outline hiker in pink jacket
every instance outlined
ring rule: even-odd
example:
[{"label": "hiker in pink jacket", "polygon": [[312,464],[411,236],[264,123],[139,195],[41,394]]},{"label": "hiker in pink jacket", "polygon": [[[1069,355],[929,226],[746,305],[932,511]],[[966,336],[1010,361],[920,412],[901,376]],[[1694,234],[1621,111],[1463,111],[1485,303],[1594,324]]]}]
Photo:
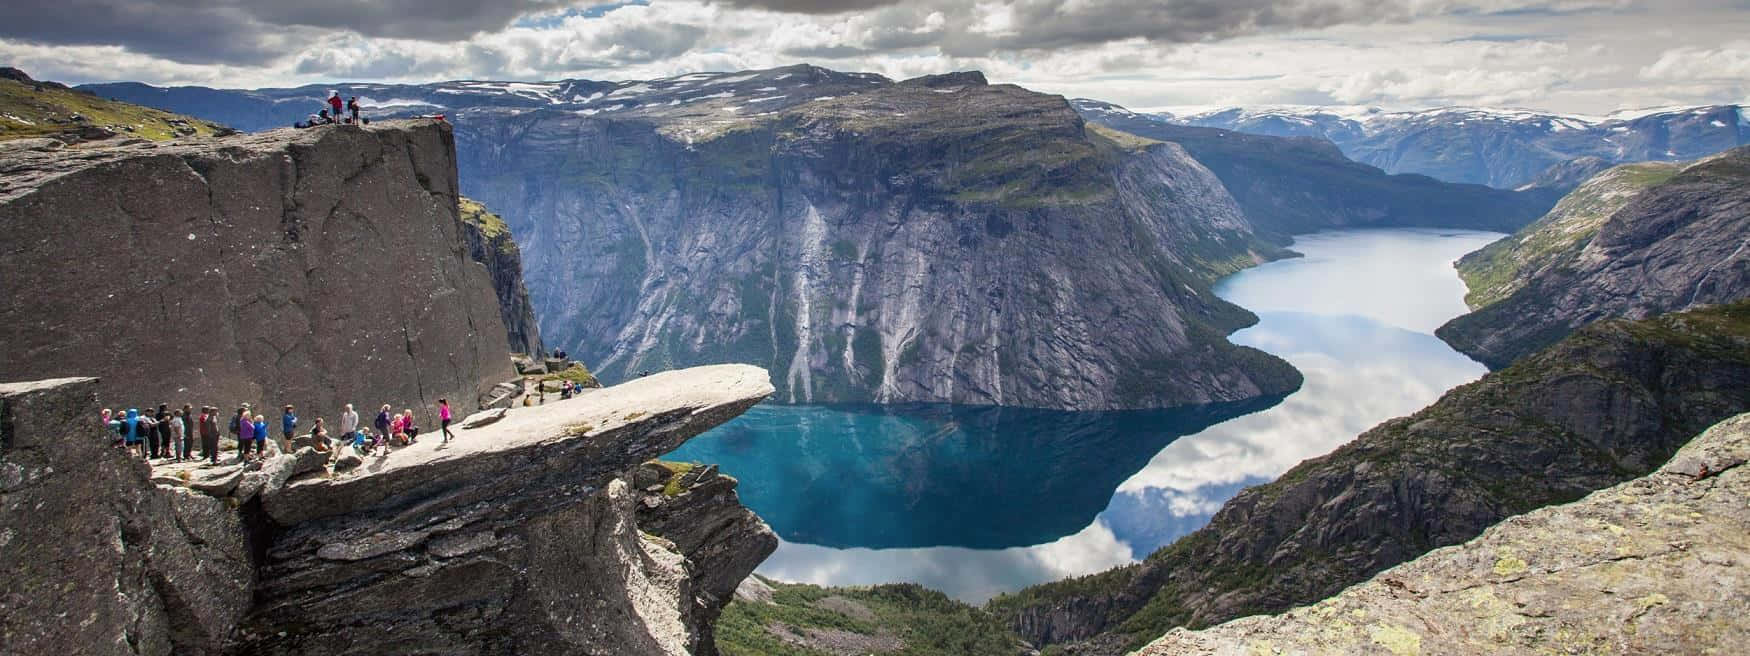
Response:
[{"label": "hiker in pink jacket", "polygon": [[454,436],[449,427],[452,420],[452,414],[451,409],[446,399],[440,398],[440,404],[439,413],[443,439],[443,443],[447,443]]}]

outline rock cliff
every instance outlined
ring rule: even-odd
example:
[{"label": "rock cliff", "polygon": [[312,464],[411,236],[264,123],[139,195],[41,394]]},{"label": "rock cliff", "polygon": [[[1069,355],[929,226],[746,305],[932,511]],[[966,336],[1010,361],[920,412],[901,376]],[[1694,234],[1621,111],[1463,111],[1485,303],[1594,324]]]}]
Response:
[{"label": "rock cliff", "polygon": [[1524,286],[1540,272],[1568,266],[1607,220],[1645,190],[1668,180],[1683,167],[1676,163],[1647,162],[1617,166],[1589,178],[1574,188],[1549,213],[1511,235],[1461,258],[1455,266],[1468,288],[1466,302],[1473,310],[1498,302]]},{"label": "rock cliff", "polygon": [[[1529,266],[1511,268],[1490,286],[1513,290],[1502,299],[1448,322],[1435,333],[1453,347],[1496,369],[1554,342],[1580,326],[1604,318],[1636,318],[1750,297],[1750,147],[1728,151],[1684,167],[1680,172],[1641,191],[1605,218],[1588,237],[1589,221],[1577,221],[1578,239],[1571,235],[1554,240],[1559,247],[1546,256],[1533,257]],[[1567,217],[1555,216],[1546,220],[1555,225],[1570,223]],[[1536,243],[1537,234],[1509,238]],[[1584,186],[1573,193],[1584,196],[1589,190]]]},{"label": "rock cliff", "polygon": [[1069,643],[1070,653],[1113,654],[1134,648],[1176,626],[1203,627],[1245,615],[1274,612],[1319,600],[1430,550],[1468,540],[1506,517],[1566,501],[1651,471],[1694,434],[1720,419],[1750,409],[1750,303],[1635,321],[1598,322],[1511,367],[1454,390],[1417,414],[1383,423],[1328,455],[1303,462],[1272,483],[1247,489],[1228,502],[1205,527],[1151,555],[1143,563],[1087,577],[1036,587],[992,602],[1024,638],[1036,644]]},{"label": "rock cliff", "polygon": [[1433,653],[1463,655],[1578,653],[1658,654],[1663,653],[1727,654],[1737,652],[1750,636],[1750,605],[1740,584],[1750,559],[1750,513],[1743,502],[1750,488],[1750,415],[1737,415],[1696,436],[1657,472],[1592,494],[1576,502],[1542,509],[1509,519],[1462,545],[1441,549],[1384,572],[1329,599],[1275,616],[1248,617],[1200,631],[1176,630],[1140,651],[1145,656],[1189,654],[1394,654]]},{"label": "rock cliff", "polygon": [[[604,379],[701,362],[732,360],[770,365],[782,401],[946,402],[1091,409],[1152,407],[1249,398],[1295,389],[1299,374],[1275,358],[1227,343],[1224,336],[1254,318],[1210,293],[1208,280],[1276,253],[1259,242],[1219,181],[1176,146],[1092,133],[1062,99],[959,74],[898,83],[817,69],[756,72],[713,94],[657,103],[646,90],[637,108],[599,116],[586,111],[475,109],[458,113],[463,173],[470,195],[498,208],[515,208],[512,227],[523,241],[529,289],[542,300],[542,332],[549,344],[586,358]],[[770,104],[753,105],[735,92],[754,84],[812,94],[812,100],[770,92]],[[804,87],[785,76],[812,76]]]},{"label": "rock cliff", "polygon": [[401,407],[430,407],[441,396],[469,405],[494,384],[512,377],[494,286],[485,269],[468,258],[457,208],[454,141],[448,125],[422,121],[278,131],[263,134],[49,151],[19,150],[0,153],[0,290],[0,377],[17,380],[102,371],[101,396],[116,404],[204,398],[221,405],[246,400],[334,409],[344,402],[382,401]]},{"label": "rock cliff", "polygon": [[95,415],[97,383],[91,379],[0,386],[1,533],[7,542],[0,561],[11,577],[0,601],[0,629],[9,653],[196,654],[438,653],[671,654],[712,653],[709,625],[743,577],[776,546],[776,537],[735,498],[734,480],[706,470],[651,490],[635,488],[640,463],[741,412],[773,392],[764,370],[732,365],[668,372],[566,401],[510,410],[490,425],[462,430],[447,446],[429,438],[346,472],[326,472],[323,456],[306,449],[252,465],[162,467],[152,475],[85,427]]},{"label": "rock cliff", "polygon": [[511,351],[539,358],[545,351],[540,338],[533,305],[523,281],[521,253],[504,220],[476,201],[463,197],[459,209],[463,224],[463,233],[470,257],[486,266],[490,274]]}]

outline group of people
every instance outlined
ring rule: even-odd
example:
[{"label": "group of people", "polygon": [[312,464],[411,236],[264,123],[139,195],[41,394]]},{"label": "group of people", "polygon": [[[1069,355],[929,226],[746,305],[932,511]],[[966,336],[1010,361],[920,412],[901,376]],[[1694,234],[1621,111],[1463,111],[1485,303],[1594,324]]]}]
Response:
[{"label": "group of people", "polygon": [[[239,462],[262,459],[268,455],[269,424],[265,415],[255,412],[245,402],[224,421],[217,406],[201,406],[198,416],[188,403],[175,410],[167,404],[159,404],[156,411],[105,409],[101,411],[101,425],[112,435],[116,445],[143,459],[177,462],[205,459],[212,465],[220,464],[221,421],[226,422],[225,430],[236,444]],[[351,404],[346,404],[340,416],[339,438],[331,439],[323,418],[315,418],[306,434],[298,434],[300,420],[293,405],[284,405],[279,419],[280,433],[278,444],[280,452],[291,452],[296,444],[306,443],[317,451],[334,454],[343,446],[351,445],[368,456],[379,452],[386,456],[391,447],[415,444],[420,431],[411,408],[396,414],[388,404],[383,404],[373,424],[376,430],[360,425],[360,417]],[[454,415],[446,399],[439,399],[438,412],[443,442],[447,443],[454,435],[450,428]],[[197,436],[199,449],[198,458],[194,450]]]},{"label": "group of people", "polygon": [[360,115],[361,111],[357,96],[353,96],[344,103],[345,112],[343,115],[343,104],[338,91],[331,90],[323,108],[318,113],[309,115],[306,121],[300,122],[295,126],[302,128],[335,123],[358,124],[368,123],[368,120],[362,119]]}]

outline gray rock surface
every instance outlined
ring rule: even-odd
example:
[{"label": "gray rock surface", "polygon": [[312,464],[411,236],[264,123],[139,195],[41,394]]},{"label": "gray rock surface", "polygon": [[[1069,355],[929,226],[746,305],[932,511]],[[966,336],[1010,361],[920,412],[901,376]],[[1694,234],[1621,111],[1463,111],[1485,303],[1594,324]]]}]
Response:
[{"label": "gray rock surface", "polygon": [[744,581],[757,581],[750,573],[778,547],[778,539],[775,533],[750,510],[741,505],[735,490],[738,480],[720,473],[714,464],[690,469],[676,482],[674,495],[669,494],[667,480],[658,492],[644,492],[637,511],[639,527],[669,541],[695,565],[691,570],[691,588],[698,601],[697,615],[703,628],[696,653],[703,655],[716,653],[714,636],[710,630],[723,607],[738,595]]},{"label": "gray rock surface", "polygon": [[227,503],[204,494],[150,484],[148,466],[110,446],[110,437],[96,428],[98,382],[91,378],[0,384],[0,567],[6,582],[0,593],[0,651],[9,654],[221,654],[232,626],[249,609],[254,576],[245,526]]},{"label": "gray rock surface", "polygon": [[700,362],[743,361],[769,366],[782,401],[952,402],[1082,409],[1137,408],[1250,398],[1295,389],[1300,376],[1274,357],[1226,343],[1224,336],[1255,319],[1209,292],[1209,279],[1278,254],[1252,237],[1249,225],[1217,179],[1176,146],[1132,141],[1120,144],[1090,131],[1063,99],[1004,85],[988,85],[976,74],[902,82],[858,83],[838,97],[775,104],[771,112],[730,113],[727,98],[678,105],[674,116],[644,104],[635,118],[583,116],[575,112],[468,109],[458,125],[468,195],[503,211],[523,246],[528,290],[540,300],[544,341],[586,360],[604,381]]},{"label": "gray rock surface", "polygon": [[520,250],[503,220],[484,206],[470,199],[462,198],[460,206],[464,236],[470,257],[488,268],[505,327],[511,352],[537,357],[544,352],[533,304],[524,283]]},{"label": "gray rock surface", "polygon": [[110,404],[155,402],[175,398],[209,399],[221,406],[244,400],[329,409],[364,397],[404,407],[431,407],[442,396],[470,407],[490,385],[513,377],[491,280],[483,267],[468,258],[457,212],[454,141],[447,124],[406,121],[109,147],[0,153],[0,296],[0,379],[29,379],[101,372],[100,395]]},{"label": "gray rock surface", "polygon": [[463,431],[447,446],[428,439],[331,475],[321,470],[326,456],[307,448],[242,466],[160,465],[151,484],[146,465],[110,446],[107,434],[80,430],[97,416],[93,378],[0,386],[0,562],[10,578],[0,601],[0,632],[7,654],[330,654],[369,645],[372,653],[713,654],[710,625],[743,577],[777,546],[774,534],[736,499],[733,480],[701,467],[677,486],[677,495],[651,500],[622,481],[643,462],[744,411],[773,392],[765,371],[742,364],[662,373],[580,398],[513,410],[492,426]]},{"label": "gray rock surface", "polygon": [[[1750,415],[1739,415],[1715,426],[1685,445],[1670,464],[1655,473],[1594,493],[1574,503],[1549,507],[1509,519],[1462,545],[1441,549],[1386,571],[1327,600],[1273,616],[1248,617],[1200,631],[1175,630],[1141,651],[1144,656],[1191,654],[1401,654],[1432,653],[1462,655],[1581,653],[1658,654],[1737,654],[1750,638],[1750,602],[1742,584],[1750,558],[1750,510],[1744,503],[1750,489]],[[1698,478],[1702,465],[1711,473]]]},{"label": "gray rock surface", "polygon": [[1652,471],[1688,439],[1716,421],[1750,409],[1750,302],[1639,321],[1602,321],[1508,368],[1453,390],[1423,411],[1378,425],[1326,456],[1307,460],[1270,483],[1246,489],[1224,505],[1207,526],[1150,555],[1144,562],[1081,579],[1040,586],[991,602],[1025,640],[1037,645],[1062,643],[1078,654],[1121,654],[1177,626],[1203,627],[1251,614],[1277,612],[1321,599],[1432,549],[1465,541],[1507,517],[1566,501]]},{"label": "gray rock surface", "polygon": [[1505,298],[1448,322],[1435,333],[1455,348],[1496,369],[1557,340],[1582,325],[1605,318],[1638,318],[1750,297],[1750,147],[1742,147],[1691,164],[1675,176],[1644,191],[1610,215],[1580,247],[1568,249],[1542,266],[1522,269],[1514,291]]},{"label": "gray rock surface", "polygon": [[769,528],[735,499],[733,478],[701,477],[676,498],[651,509],[619,477],[699,433],[735,416],[773,392],[763,369],[728,364],[658,374],[575,399],[510,410],[495,424],[462,432],[446,446],[427,439],[334,477],[307,476],[263,493],[262,510],[278,528],[263,560],[255,607],[242,625],[233,652],[257,654],[329,653],[362,643],[389,655],[461,649],[498,653],[589,654],[707,654],[708,622],[727,603],[734,588],[776,545]]}]

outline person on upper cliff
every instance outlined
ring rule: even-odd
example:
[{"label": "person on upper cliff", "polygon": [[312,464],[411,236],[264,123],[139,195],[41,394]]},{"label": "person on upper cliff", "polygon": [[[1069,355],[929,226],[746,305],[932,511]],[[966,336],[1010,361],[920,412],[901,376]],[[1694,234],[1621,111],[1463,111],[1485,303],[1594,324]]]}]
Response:
[{"label": "person on upper cliff", "polygon": [[346,108],[350,116],[348,122],[352,124],[357,125],[361,123],[360,114],[360,107],[357,96],[353,96],[347,101]]},{"label": "person on upper cliff", "polygon": [[343,103],[337,91],[331,90],[327,102],[329,109],[329,114],[334,120],[338,120],[342,115],[342,107]]},{"label": "person on upper cliff", "polygon": [[149,410],[139,413],[135,421],[139,432],[139,443],[143,451],[142,456],[148,460],[155,458],[158,447],[158,436],[157,423]]},{"label": "person on upper cliff", "polygon": [[193,460],[193,444],[197,430],[195,422],[196,418],[191,405],[185,403],[181,409],[181,420],[183,424],[183,436],[179,446],[178,460]]}]

